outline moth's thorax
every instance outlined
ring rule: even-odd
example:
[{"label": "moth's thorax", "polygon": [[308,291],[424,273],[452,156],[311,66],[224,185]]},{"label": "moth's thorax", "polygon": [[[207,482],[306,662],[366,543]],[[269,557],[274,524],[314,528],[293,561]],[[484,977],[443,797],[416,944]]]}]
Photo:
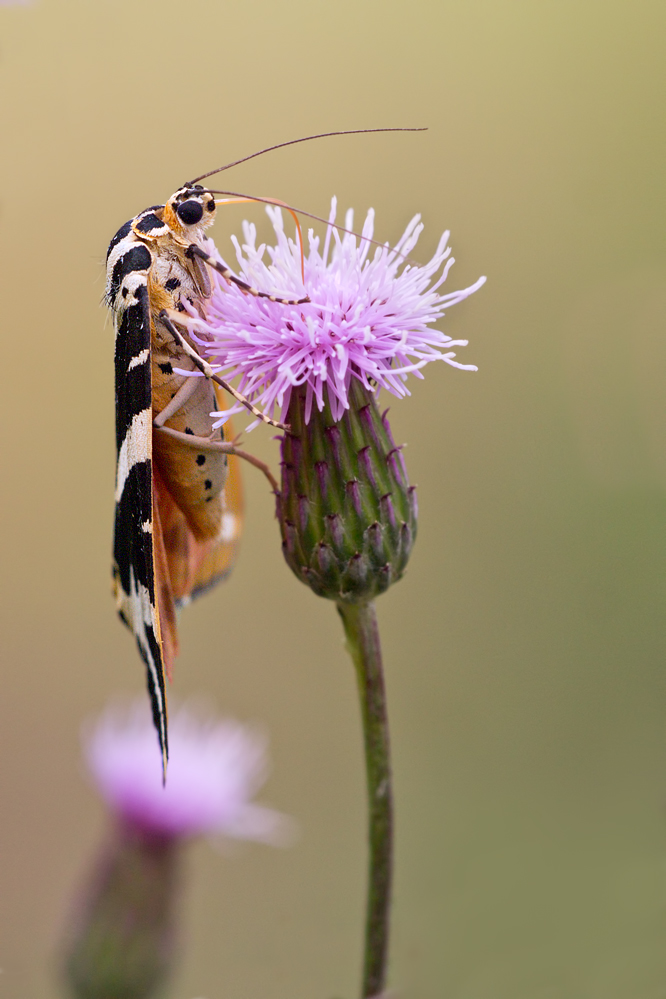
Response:
[{"label": "moth's thorax", "polygon": [[[111,242],[107,256],[107,277],[106,300],[113,307],[123,308],[126,303],[116,298],[121,291],[125,299],[134,292],[134,284],[146,279],[132,273],[138,269],[131,260],[131,268],[123,265],[122,261],[134,247],[143,246],[151,255],[143,265],[144,271],[149,271],[149,292],[151,309],[155,315],[159,310],[176,308],[183,297],[195,302],[210,297],[211,283],[207,268],[199,258],[187,255],[188,248],[194,244],[204,248],[206,229],[215,221],[215,198],[199,185],[184,186],[174,193],[165,205],[154,205],[141,212],[122,227]],[[121,290],[121,278],[126,277],[123,270],[130,276]]]},{"label": "moth's thorax", "polygon": [[[198,259],[189,259],[181,249],[171,240],[165,238],[153,243],[153,262],[151,270],[151,306],[158,311],[160,307],[174,309],[183,297],[193,301],[210,297],[211,291],[210,279],[207,272]],[[167,298],[162,302],[165,294]]]}]

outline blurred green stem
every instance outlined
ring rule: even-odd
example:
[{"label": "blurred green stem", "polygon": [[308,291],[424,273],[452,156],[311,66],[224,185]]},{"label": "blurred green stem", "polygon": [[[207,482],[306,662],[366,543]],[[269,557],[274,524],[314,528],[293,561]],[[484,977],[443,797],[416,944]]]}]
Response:
[{"label": "blurred green stem", "polygon": [[65,963],[65,977],[75,999],[148,999],[167,981],[172,971],[175,954],[175,904],[180,856],[178,841],[169,837],[153,837],[130,826],[119,823],[91,873],[86,891],[79,901],[79,907],[70,930]]},{"label": "blurred green stem", "polygon": [[388,722],[380,642],[374,602],[351,604],[339,602],[337,606],[344,625],[348,649],[356,666],[363,726],[369,802],[369,869],[362,999],[378,996],[384,989],[388,951],[392,866],[393,821]]}]

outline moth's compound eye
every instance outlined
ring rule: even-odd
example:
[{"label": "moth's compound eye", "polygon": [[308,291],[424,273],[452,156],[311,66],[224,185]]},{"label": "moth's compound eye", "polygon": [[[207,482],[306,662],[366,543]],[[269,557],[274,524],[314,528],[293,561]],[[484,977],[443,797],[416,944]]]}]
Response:
[{"label": "moth's compound eye", "polygon": [[177,207],[176,212],[180,220],[186,225],[193,225],[199,223],[203,216],[203,208],[199,201],[193,200],[189,200],[184,202]]}]

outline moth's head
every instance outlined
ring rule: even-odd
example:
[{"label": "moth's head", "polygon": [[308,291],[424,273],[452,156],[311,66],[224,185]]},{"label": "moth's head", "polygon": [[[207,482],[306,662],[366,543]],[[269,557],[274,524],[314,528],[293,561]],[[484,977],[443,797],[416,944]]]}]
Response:
[{"label": "moth's head", "polygon": [[212,224],[215,218],[216,205],[214,196],[206,191],[200,184],[181,188],[170,198],[165,207],[164,220],[173,230],[185,236],[195,236],[195,229],[206,228]]}]

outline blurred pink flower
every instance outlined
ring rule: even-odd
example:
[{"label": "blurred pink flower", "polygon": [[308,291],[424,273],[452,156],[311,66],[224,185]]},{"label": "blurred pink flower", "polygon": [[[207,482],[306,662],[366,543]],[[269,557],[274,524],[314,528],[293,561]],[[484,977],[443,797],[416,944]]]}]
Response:
[{"label": "blurred pink flower", "polygon": [[[459,364],[452,348],[467,345],[429,327],[443,316],[446,308],[467,298],[485,282],[484,276],[468,288],[443,295],[439,291],[454,261],[447,246],[449,233],[445,231],[431,260],[423,266],[405,263],[424,227],[416,215],[394,248],[371,244],[374,226],[374,210],[368,212],[360,239],[333,228],[337,206],[334,198],[322,251],[319,238],[310,231],[304,283],[301,276],[300,246],[284,234],[281,210],[267,207],[276,235],[276,246],[256,246],[256,227],[243,223],[244,246],[233,237],[242,279],[258,289],[282,297],[310,296],[311,302],[291,307],[245,294],[236,286],[217,276],[204,323],[191,311],[194,338],[226,379],[239,378],[238,388],[264,410],[286,416],[293,387],[306,385],[306,422],[310,418],[314,401],[321,412],[326,389],[334,420],[338,421],[349,405],[348,396],[351,380],[356,377],[367,389],[384,388],[399,397],[410,394],[404,383],[411,372],[421,378],[420,369],[435,359],[466,370],[476,370],[476,366]],[[345,217],[345,230],[354,227],[351,209]],[[221,422],[238,407],[219,414]],[[215,253],[214,244],[208,243],[209,252]]]},{"label": "blurred pink flower", "polygon": [[209,835],[255,840],[281,846],[290,835],[292,820],[271,809],[253,803],[251,799],[266,780],[268,771],[265,739],[259,733],[233,720],[219,720],[185,706],[172,711],[170,719],[170,754],[166,783],[163,787],[161,758],[148,708],[143,699],[129,705],[109,707],[84,734],[84,749],[88,767],[102,796],[114,813],[139,832],[173,838]]}]

